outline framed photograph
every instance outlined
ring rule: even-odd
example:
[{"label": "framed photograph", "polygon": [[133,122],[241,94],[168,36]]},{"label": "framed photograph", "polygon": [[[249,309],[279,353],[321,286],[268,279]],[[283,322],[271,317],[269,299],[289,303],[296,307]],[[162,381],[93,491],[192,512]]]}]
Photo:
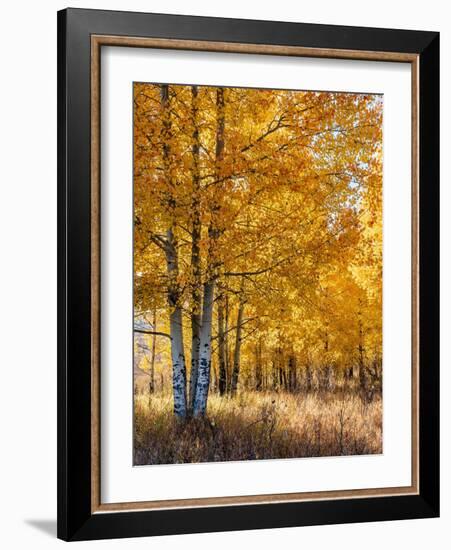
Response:
[{"label": "framed photograph", "polygon": [[77,540],[432,517],[439,515],[439,235],[439,34],[431,32],[71,9],[58,12],[58,190],[59,196],[58,537]]}]

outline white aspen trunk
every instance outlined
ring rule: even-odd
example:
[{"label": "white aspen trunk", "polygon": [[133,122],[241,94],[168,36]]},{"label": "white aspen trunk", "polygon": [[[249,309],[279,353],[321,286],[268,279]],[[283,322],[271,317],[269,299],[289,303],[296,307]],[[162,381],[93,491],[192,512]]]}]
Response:
[{"label": "white aspen trunk", "polygon": [[[211,361],[211,339],[215,284],[218,266],[215,250],[216,243],[221,233],[218,218],[220,207],[215,196],[211,205],[212,216],[208,230],[209,244],[207,267],[207,277],[204,287],[204,293],[202,301],[202,320],[200,332],[200,347],[193,410],[193,417],[204,416],[206,411],[210,381]],[[216,178],[221,174],[221,165],[224,149],[224,131],[225,127],[224,108],[224,88],[218,88],[216,95],[217,121],[216,136],[215,168]]]},{"label": "white aspen trunk", "polygon": [[179,301],[179,295],[177,287],[176,279],[178,271],[177,251],[174,236],[172,230],[168,230],[167,235],[168,246],[166,254],[169,279],[168,294],[168,303],[170,310],[171,357],[172,361],[173,394],[174,408],[174,414],[179,418],[185,418],[187,414],[186,383],[186,368],[184,350],[182,316],[182,311]]},{"label": "white aspen trunk", "polygon": [[[182,316],[182,311],[180,303],[180,294],[177,281],[178,273],[178,251],[176,235],[174,231],[175,221],[175,200],[172,196],[169,202],[172,216],[171,222],[167,231],[165,251],[167,264],[168,280],[167,296],[170,315],[170,324],[172,371],[174,412],[175,416],[180,419],[185,419],[187,415],[186,376],[186,368],[184,350]],[[163,127],[162,131],[163,143],[163,157],[164,169],[168,190],[173,190],[173,184],[170,166],[171,162],[170,158],[172,131],[169,100],[170,102],[169,85],[161,85],[160,97],[163,115]]]},{"label": "white aspen trunk", "polygon": [[173,389],[174,413],[179,419],[183,419],[187,416],[186,395],[186,369],[184,351],[182,323],[182,312],[180,307],[175,307],[170,316],[171,346],[171,354],[173,373]]},{"label": "white aspen trunk", "polygon": [[200,343],[200,332],[201,316],[194,313],[191,316],[191,328],[192,332],[191,347],[191,367],[190,374],[189,397],[189,408],[192,412],[194,404],[196,388],[198,377],[199,365]]},{"label": "white aspen trunk", "polygon": [[194,404],[198,373],[200,345],[201,309],[201,272],[200,245],[201,231],[200,208],[199,154],[200,146],[198,123],[198,90],[197,86],[191,86],[191,93],[192,97],[191,114],[193,127],[191,152],[193,161],[192,174],[192,199],[191,212],[192,220],[191,233],[192,237],[191,254],[192,298],[191,327],[192,336],[191,347],[191,362],[189,396],[189,410],[191,414]]},{"label": "white aspen trunk", "polygon": [[204,284],[203,310],[202,315],[202,322],[200,336],[200,348],[198,374],[196,388],[193,410],[193,416],[204,416],[206,411],[210,380],[211,354],[211,339],[214,293],[215,284],[214,280]]}]

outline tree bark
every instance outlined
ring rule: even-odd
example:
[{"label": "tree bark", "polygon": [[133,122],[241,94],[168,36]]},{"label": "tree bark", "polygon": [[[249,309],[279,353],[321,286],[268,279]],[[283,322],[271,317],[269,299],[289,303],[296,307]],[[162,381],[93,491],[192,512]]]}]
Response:
[{"label": "tree bark", "polygon": [[[156,347],[156,336],[155,332],[152,336],[151,356],[150,367],[150,374],[149,389],[149,393],[154,393],[155,389],[155,369]],[[154,307],[152,321],[152,325],[153,331],[156,331],[156,310]]]},{"label": "tree bark", "polygon": [[182,324],[182,313],[180,308],[176,308],[170,316],[170,324],[172,337],[171,352],[173,371],[173,386],[174,414],[180,418],[185,418],[187,414],[186,397],[186,371],[184,351]]},{"label": "tree bark", "polygon": [[275,352],[273,352],[272,365],[272,387],[273,391],[276,391],[278,386],[277,378],[278,376],[277,362],[276,359]]},{"label": "tree bark", "polygon": [[218,357],[219,379],[219,391],[220,395],[224,395],[226,393],[227,385],[226,362],[225,336],[224,331],[224,311],[223,296],[218,301]]},{"label": "tree bark", "polygon": [[308,361],[305,368],[306,370],[306,390],[307,392],[311,392],[312,390],[312,370],[309,362]]},{"label": "tree bark", "polygon": [[255,391],[262,391],[263,387],[263,379],[262,358],[262,353],[261,346],[262,348],[261,336],[255,346]]},{"label": "tree bark", "polygon": [[189,407],[191,413],[193,409],[198,375],[200,344],[201,314],[201,301],[202,297],[201,292],[201,273],[200,250],[201,229],[200,208],[200,189],[199,152],[200,148],[198,122],[198,90],[197,86],[191,86],[192,101],[191,112],[193,129],[192,136],[192,159],[193,163],[192,172],[192,202],[191,206],[192,224],[191,233],[192,233],[191,256],[192,296],[191,325],[192,338],[191,345],[191,367],[190,376]]},{"label": "tree bark", "polygon": [[287,378],[287,376],[286,372],[285,365],[282,363],[280,367],[280,384],[283,389],[286,390],[288,389]]},{"label": "tree bark", "polygon": [[229,298],[228,294],[225,295],[224,306],[225,311],[224,314],[225,317],[224,322],[225,333],[224,342],[225,364],[226,376],[226,392],[230,392],[231,374],[231,367],[230,369],[231,361],[229,341]]},{"label": "tree bark", "polygon": [[242,337],[242,325],[243,321],[244,311],[245,302],[243,293],[241,293],[239,302],[237,318],[237,323],[235,345],[234,351],[233,366],[232,374],[231,379],[231,394],[234,395],[236,394],[238,385],[240,368],[240,357]]},{"label": "tree bark", "polygon": [[214,280],[204,284],[204,290],[202,316],[202,322],[200,336],[200,348],[198,374],[193,410],[193,416],[201,416],[205,415],[207,404],[210,379],[211,359],[211,333],[215,283]]},{"label": "tree bark", "polygon": [[297,388],[297,383],[296,362],[296,358],[294,355],[290,355],[288,364],[289,374],[289,389],[291,392],[295,392]]},{"label": "tree bark", "polygon": [[[218,221],[220,208],[216,195],[211,204],[211,221],[208,229],[209,245],[207,267],[207,277],[204,287],[204,293],[202,303],[202,320],[200,334],[200,347],[197,380],[193,408],[193,416],[204,416],[206,412],[210,380],[211,360],[211,337],[215,284],[217,277],[218,264],[216,256],[216,242],[221,232]],[[224,103],[224,88],[218,88],[216,95],[216,105],[217,117],[216,140],[215,169],[217,180],[221,175],[221,167],[224,149],[224,132],[225,126]]]},{"label": "tree bark", "polygon": [[[182,419],[186,418],[187,412],[186,385],[186,371],[183,336],[182,313],[177,279],[178,275],[178,251],[177,242],[174,230],[175,222],[174,218],[175,198],[172,194],[168,201],[168,207],[172,214],[172,219],[166,233],[166,244],[165,249],[168,277],[168,304],[170,312],[170,324],[172,371],[174,413],[176,417]],[[163,127],[162,131],[164,171],[169,190],[173,190],[173,184],[170,167],[170,148],[172,133],[169,100],[169,85],[161,85],[160,96],[163,115]]]},{"label": "tree bark", "polygon": [[364,355],[364,333],[363,329],[362,312],[359,308],[358,316],[359,338],[358,352],[359,360],[359,383],[362,390],[366,390],[366,377]]},{"label": "tree bark", "polygon": [[179,294],[177,286],[178,263],[177,258],[177,250],[172,230],[170,229],[167,233],[168,248],[166,253],[169,278],[168,297],[168,302],[170,310],[171,357],[172,358],[174,415],[184,420],[187,414],[186,383],[186,371],[183,336],[182,311],[179,301]]}]

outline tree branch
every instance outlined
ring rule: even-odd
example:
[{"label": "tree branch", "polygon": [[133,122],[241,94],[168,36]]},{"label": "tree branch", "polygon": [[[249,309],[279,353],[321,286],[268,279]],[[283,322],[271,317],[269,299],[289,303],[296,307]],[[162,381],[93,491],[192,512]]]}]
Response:
[{"label": "tree branch", "polygon": [[282,123],[286,115],[282,114],[274,125],[273,124],[274,120],[270,123],[267,130],[262,134],[252,143],[242,148],[240,152],[243,153],[251,149],[264,139],[281,128],[285,128],[289,126],[289,125]]},{"label": "tree branch", "polygon": [[148,335],[154,335],[166,337],[170,339],[172,339],[171,338],[170,334],[162,332],[157,331],[153,331],[141,329],[134,328],[134,332],[135,332]]}]

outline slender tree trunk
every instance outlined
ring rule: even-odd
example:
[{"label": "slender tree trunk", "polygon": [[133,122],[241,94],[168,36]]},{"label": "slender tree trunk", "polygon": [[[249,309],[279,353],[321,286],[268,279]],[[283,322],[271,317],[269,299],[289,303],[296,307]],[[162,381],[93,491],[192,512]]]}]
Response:
[{"label": "slender tree trunk", "polygon": [[358,313],[359,340],[358,350],[359,362],[359,383],[362,390],[366,390],[366,377],[364,355],[364,333],[363,328],[362,313],[361,308]]},{"label": "slender tree trunk", "polygon": [[311,370],[310,362],[307,362],[305,369],[306,369],[306,390],[307,392],[311,392],[312,388],[312,368]]},{"label": "slender tree trunk", "polygon": [[[189,407],[192,412],[194,403],[196,386],[197,385],[199,364],[200,344],[200,331],[201,317],[199,314],[192,312],[191,317],[191,329],[192,333],[191,350],[191,366],[190,377],[189,400]],[[197,291],[193,291],[194,294]],[[193,295],[193,300],[195,299]]]},{"label": "slender tree trunk", "polygon": [[171,355],[172,360],[174,413],[178,418],[185,418],[187,414],[186,381],[186,371],[183,336],[182,311],[179,301],[179,294],[176,281],[178,271],[177,250],[174,240],[172,230],[168,230],[167,234],[168,248],[166,252],[169,278],[168,301],[170,312]]},{"label": "slender tree trunk", "polygon": [[201,229],[200,210],[200,187],[199,154],[200,146],[198,124],[197,120],[198,114],[198,90],[197,86],[191,86],[192,98],[192,122],[193,126],[192,141],[192,157],[193,161],[192,174],[192,203],[191,207],[192,223],[191,234],[192,232],[191,259],[192,293],[191,328],[192,335],[191,350],[191,361],[189,403],[190,412],[192,412],[194,404],[199,364],[201,314],[201,273],[200,250]]},{"label": "slender tree trunk", "polygon": [[[151,353],[150,370],[149,393],[154,393],[155,389],[155,369],[156,347],[156,334],[152,334],[152,339]],[[156,325],[156,310],[154,307],[153,311],[152,322],[152,330],[155,331],[157,330]]]},{"label": "slender tree trunk", "polygon": [[232,374],[231,379],[231,394],[234,395],[236,394],[238,385],[240,368],[240,357],[242,337],[242,327],[244,312],[245,303],[243,291],[240,295],[237,318],[237,323],[235,345],[234,351],[233,366]]},{"label": "slender tree trunk", "polygon": [[226,392],[230,392],[231,374],[231,367],[230,369],[231,361],[230,355],[229,336],[229,297],[226,293],[224,306],[225,310],[224,314],[225,316],[224,323],[225,333],[224,344],[225,360],[226,382]]},{"label": "slender tree trunk", "polygon": [[[219,203],[215,195],[211,208],[211,221],[208,229],[209,243],[207,274],[207,279],[204,285],[204,293],[202,303],[202,320],[200,334],[200,347],[198,373],[193,408],[193,416],[204,416],[206,412],[210,380],[211,360],[211,339],[215,284],[217,276],[218,262],[216,255],[216,243],[222,230],[219,225]],[[218,87],[216,97],[217,122],[216,137],[215,171],[217,177],[221,175],[221,167],[224,149],[224,131],[225,127],[224,104],[224,89]]]},{"label": "slender tree trunk", "polygon": [[214,280],[204,285],[204,290],[202,316],[202,322],[200,336],[200,349],[198,375],[193,410],[193,416],[201,416],[205,415],[207,404],[210,380],[211,360],[211,333],[215,283]]},{"label": "slender tree trunk", "polygon": [[[178,248],[174,230],[175,222],[174,218],[175,202],[174,196],[170,196],[168,203],[169,208],[172,213],[172,220],[166,234],[166,255],[168,278],[168,304],[170,312],[170,324],[172,371],[174,411],[175,416],[181,419],[186,418],[187,412],[186,385],[186,371],[183,336],[182,312],[177,281],[178,273]],[[172,133],[169,100],[169,85],[162,85],[160,95],[163,114],[163,127],[162,131],[163,145],[163,159],[165,175],[169,190],[172,191],[174,186],[171,175],[170,164],[170,148]]]},{"label": "slender tree trunk", "polygon": [[255,349],[255,391],[262,391],[263,387],[263,381],[262,358],[261,347],[262,345],[261,338],[256,342]]},{"label": "slender tree trunk", "polygon": [[277,366],[277,362],[275,354],[275,352],[273,352],[272,365],[272,388],[275,392],[277,389],[278,384],[277,381],[277,377],[278,373]]},{"label": "slender tree trunk", "polygon": [[382,378],[382,362],[380,357],[378,355],[374,360],[374,365],[375,377],[377,382],[380,382]]},{"label": "slender tree trunk", "polygon": [[284,364],[282,364],[280,368],[280,379],[281,387],[285,390],[289,389],[288,388],[287,377],[286,369]]},{"label": "slender tree trunk", "polygon": [[289,390],[292,392],[296,391],[297,387],[297,383],[296,362],[296,358],[294,355],[290,355],[289,360],[288,366],[289,372]]},{"label": "slender tree trunk", "polygon": [[225,395],[227,388],[226,363],[226,358],[224,326],[224,311],[223,296],[217,301],[218,321],[218,357],[219,379],[219,391],[220,395]]},{"label": "slender tree trunk", "polygon": [[176,308],[170,315],[170,326],[172,342],[171,349],[171,354],[173,369],[173,386],[174,412],[177,417],[181,418],[185,418],[187,414],[186,397],[186,371],[184,351],[182,324],[182,313],[180,308]]},{"label": "slender tree trunk", "polygon": [[284,370],[284,355],[282,347],[280,328],[278,331],[278,345],[276,353],[277,380],[277,388],[282,391],[285,387]]}]

